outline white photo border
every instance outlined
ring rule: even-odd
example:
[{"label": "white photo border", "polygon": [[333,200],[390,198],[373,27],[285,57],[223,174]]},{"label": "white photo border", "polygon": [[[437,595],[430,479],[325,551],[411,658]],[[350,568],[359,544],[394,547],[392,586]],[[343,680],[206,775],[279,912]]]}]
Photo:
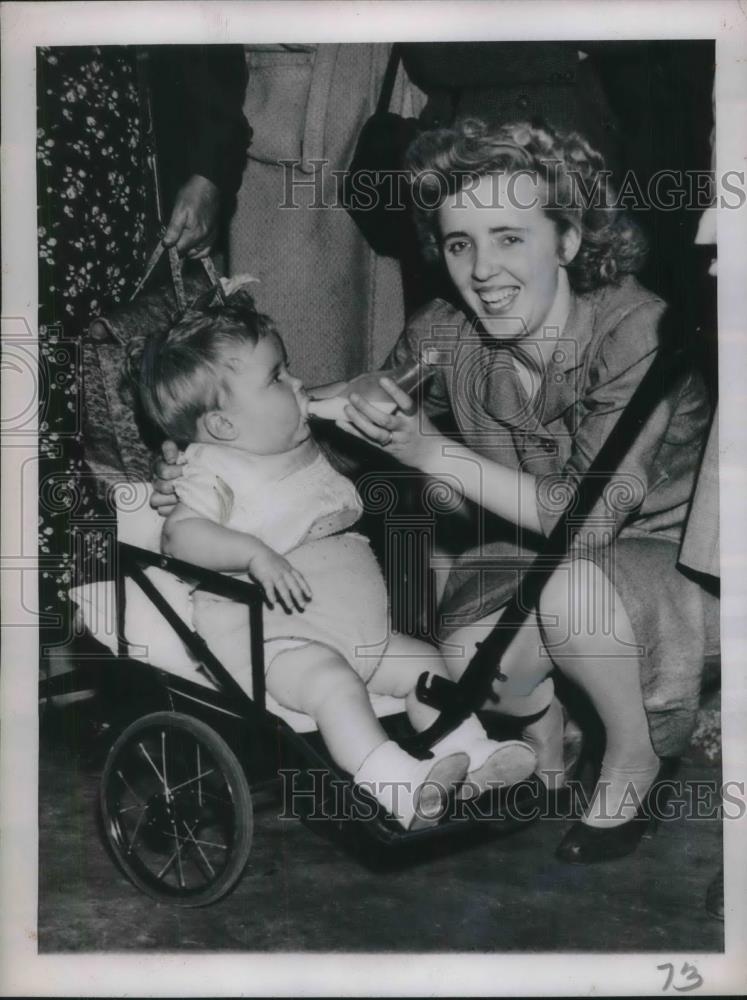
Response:
[{"label": "white photo border", "polygon": [[[393,995],[646,995],[662,990],[658,964],[676,959],[671,954],[559,955],[492,954],[401,956],[318,954],[174,954],[38,955],[36,941],[37,899],[37,780],[38,740],[34,566],[37,532],[37,504],[21,501],[35,483],[22,481],[35,459],[37,440],[5,434],[2,441],[2,621],[20,623],[3,631],[0,684],[2,795],[0,799],[0,994],[28,996]],[[716,42],[717,172],[747,169],[747,0],[569,0],[464,0],[460,2],[263,2],[174,2],[2,3],[2,162],[3,338],[26,338],[31,352],[35,349],[37,314],[35,49],[36,45],[330,41],[714,38]],[[747,680],[747,605],[744,582],[747,563],[747,342],[747,208],[718,213],[722,618],[723,687],[730,692],[722,707],[724,781],[744,782],[747,772]],[[725,954],[687,954],[704,979],[700,994],[736,995],[746,992],[747,819],[724,822],[726,884]],[[3,412],[14,412],[36,389],[31,375],[3,369]]]}]

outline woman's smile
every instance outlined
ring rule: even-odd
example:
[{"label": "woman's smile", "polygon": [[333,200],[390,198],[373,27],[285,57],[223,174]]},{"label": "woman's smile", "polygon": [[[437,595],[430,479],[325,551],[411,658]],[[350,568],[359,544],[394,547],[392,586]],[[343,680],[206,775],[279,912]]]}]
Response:
[{"label": "woman's smile", "polygon": [[512,304],[521,290],[518,285],[508,285],[508,286],[485,288],[477,288],[476,292],[480,299],[486,312],[490,315],[497,315],[506,312]]}]

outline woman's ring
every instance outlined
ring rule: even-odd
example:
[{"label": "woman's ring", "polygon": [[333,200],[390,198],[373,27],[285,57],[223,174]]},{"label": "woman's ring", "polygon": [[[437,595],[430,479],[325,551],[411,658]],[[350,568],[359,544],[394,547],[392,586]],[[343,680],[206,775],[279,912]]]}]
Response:
[{"label": "woman's ring", "polygon": [[390,431],[388,437],[385,441],[382,442],[382,447],[386,447],[390,445],[393,439],[393,433],[394,432]]}]

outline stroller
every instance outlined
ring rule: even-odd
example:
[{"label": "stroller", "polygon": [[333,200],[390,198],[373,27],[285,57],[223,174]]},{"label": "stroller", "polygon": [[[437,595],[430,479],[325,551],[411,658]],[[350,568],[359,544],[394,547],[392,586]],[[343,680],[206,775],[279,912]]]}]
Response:
[{"label": "stroller", "polygon": [[[532,810],[504,808],[512,791],[536,797],[538,785],[526,782],[492,796],[488,814],[467,809],[431,827],[407,832],[335,766],[310,718],[284,709],[265,692],[261,589],[250,583],[159,554],[160,519],[148,506],[149,457],[131,408],[120,396],[120,376],[128,340],[145,325],[167,323],[174,310],[174,299],[164,292],[141,301],[113,319],[95,321],[84,346],[84,386],[88,415],[87,441],[89,466],[108,488],[108,498],[116,510],[117,530],[113,580],[81,586],[74,595],[83,625],[99,644],[97,680],[115,707],[115,736],[101,776],[99,803],[103,835],[118,865],[134,884],[152,898],[190,907],[215,903],[238,883],[250,855],[253,832],[253,796],[274,788],[290,774],[303,802],[336,800],[336,823],[389,848],[424,841],[472,828],[476,814],[494,831],[508,833],[532,818]],[[372,695],[374,708],[388,734],[416,756],[428,757],[430,746],[487,701],[500,674],[501,657],[537,599],[544,584],[568,550],[568,515],[561,516],[537,562],[522,579],[499,624],[481,645],[458,683],[421,675],[417,697],[441,710],[437,721],[422,734],[409,733],[403,703],[393,698]],[[664,382],[679,373],[682,359],[659,354],[578,488],[572,511],[575,526],[597,500],[615,468],[658,399]],[[251,698],[190,626],[190,595],[196,588],[246,604],[251,634]],[[217,278],[206,267],[208,281],[175,281],[178,306],[206,292]],[[181,266],[172,258],[175,279]]]}]

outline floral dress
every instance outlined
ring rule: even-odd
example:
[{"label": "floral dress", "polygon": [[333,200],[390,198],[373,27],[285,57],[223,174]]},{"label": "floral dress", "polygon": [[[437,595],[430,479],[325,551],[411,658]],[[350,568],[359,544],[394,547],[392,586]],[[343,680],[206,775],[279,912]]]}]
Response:
[{"label": "floral dress", "polygon": [[[135,49],[126,47],[75,47],[38,48],[37,61],[37,160],[39,299],[40,614],[42,627],[67,621],[67,587],[83,579],[102,578],[113,528],[111,511],[98,499],[85,463],[82,434],[81,341],[92,319],[128,297],[143,269],[147,250],[156,239],[155,203],[147,169]],[[64,640],[62,632],[46,637],[54,644]]]}]

